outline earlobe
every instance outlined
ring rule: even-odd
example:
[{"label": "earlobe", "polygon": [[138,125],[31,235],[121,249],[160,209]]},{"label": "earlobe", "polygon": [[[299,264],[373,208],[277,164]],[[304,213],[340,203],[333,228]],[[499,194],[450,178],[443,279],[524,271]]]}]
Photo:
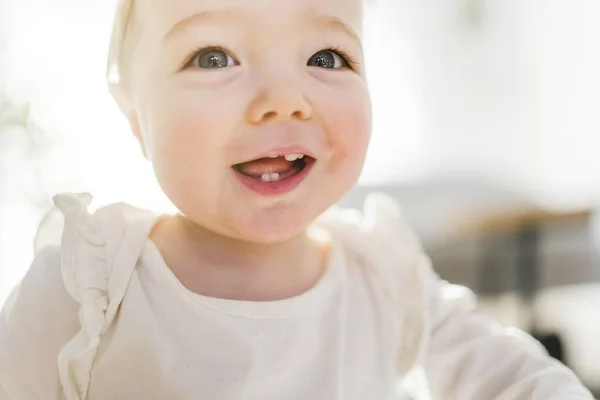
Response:
[{"label": "earlobe", "polygon": [[138,141],[143,154],[146,159],[148,159],[148,155],[146,151],[146,148],[139,122],[139,120],[136,113],[130,111],[130,115],[127,116],[130,126],[132,132]]}]

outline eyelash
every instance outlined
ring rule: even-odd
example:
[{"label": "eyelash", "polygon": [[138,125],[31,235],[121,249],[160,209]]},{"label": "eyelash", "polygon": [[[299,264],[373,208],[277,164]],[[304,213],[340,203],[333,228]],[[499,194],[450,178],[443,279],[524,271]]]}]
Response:
[{"label": "eyelash", "polygon": [[[329,46],[318,51],[320,52],[325,51],[329,51],[334,53],[340,57],[344,63],[347,68],[353,71],[358,71],[360,66],[359,62],[347,52],[339,46]],[[195,51],[190,56],[186,58],[187,61],[183,64],[182,69],[190,68],[195,59],[200,55],[205,52],[213,50],[223,51],[225,53],[233,57],[230,52],[226,49],[220,46],[206,46]]]},{"label": "eyelash", "polygon": [[329,51],[334,53],[338,55],[346,65],[346,67],[353,71],[357,71],[360,65],[358,61],[347,52],[338,46],[333,46],[322,49],[318,52],[325,51]]}]

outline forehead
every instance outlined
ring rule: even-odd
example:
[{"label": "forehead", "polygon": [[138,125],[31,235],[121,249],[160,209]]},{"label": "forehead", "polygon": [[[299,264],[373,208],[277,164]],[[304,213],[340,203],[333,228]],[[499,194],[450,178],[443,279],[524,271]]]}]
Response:
[{"label": "forehead", "polygon": [[208,16],[212,23],[228,22],[232,24],[241,23],[256,25],[266,24],[270,26],[279,25],[288,27],[308,23],[334,26],[338,22],[348,27],[353,31],[360,34],[361,30],[363,11],[363,0],[146,0],[139,3],[138,14],[144,25],[152,24],[152,30],[155,35],[163,37],[175,26],[192,16],[202,14]]}]

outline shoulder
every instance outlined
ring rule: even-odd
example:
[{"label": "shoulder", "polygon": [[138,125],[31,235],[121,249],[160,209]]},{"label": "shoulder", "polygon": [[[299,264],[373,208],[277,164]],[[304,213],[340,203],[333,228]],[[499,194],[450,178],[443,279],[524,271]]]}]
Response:
[{"label": "shoulder", "polygon": [[406,221],[401,208],[397,201],[385,194],[370,194],[365,202],[363,211],[334,209],[324,215],[325,225],[332,231],[332,235],[342,241],[348,255],[359,260],[365,270],[363,275],[370,280],[375,295],[379,300],[376,306],[387,319],[386,329],[394,338],[397,351],[397,370],[403,374],[414,367],[424,350],[429,330],[428,305],[432,283],[436,279],[432,273],[431,265],[417,236]]},{"label": "shoulder", "polygon": [[[59,388],[57,360],[60,350],[80,329],[78,319],[78,305],[66,291],[61,274],[61,255],[59,246],[49,246],[40,250],[24,278],[6,302],[0,316],[0,386],[12,393],[27,393],[28,389],[40,393],[57,393]],[[22,387],[15,386],[22,383]]]},{"label": "shoulder", "polygon": [[319,219],[319,223],[329,230],[334,238],[343,243],[351,254],[362,259],[367,267],[374,269],[378,272],[388,274],[397,274],[420,263],[424,255],[422,245],[417,236],[405,220],[401,207],[397,201],[388,195],[381,193],[372,193],[366,199],[362,211],[335,207],[329,210]]},{"label": "shoulder", "polygon": [[405,219],[400,204],[387,194],[375,193],[368,196],[364,205],[364,211],[335,209],[326,216],[329,227],[334,227],[333,231],[347,246],[352,253],[364,260],[363,264],[374,272],[394,297],[394,301],[401,301],[406,304],[419,304],[423,312],[433,304],[438,304],[440,299],[448,302],[465,301],[470,304],[474,299],[468,289],[440,280],[420,240]]},{"label": "shoulder", "polygon": [[[156,218],[152,213],[123,204],[115,204],[99,209],[93,214],[88,211],[92,198],[89,194],[62,194],[54,197],[55,208],[44,218],[35,241],[36,257],[24,279],[5,305],[0,322],[0,368],[14,370],[17,374],[22,366],[24,374],[37,382],[48,378],[48,385],[57,384],[59,371],[63,388],[71,394],[86,389],[88,382],[88,373],[94,360],[95,348],[88,348],[87,343],[98,343],[101,334],[113,321],[128,285],[130,276],[148,239],[148,232]],[[0,369],[0,380],[4,372]]]},{"label": "shoulder", "polygon": [[3,328],[36,324],[41,328],[41,322],[45,320],[56,321],[63,320],[72,314],[76,317],[76,304],[66,291],[61,274],[61,250],[59,246],[48,246],[38,251],[27,273],[19,285],[6,302],[2,314]]}]

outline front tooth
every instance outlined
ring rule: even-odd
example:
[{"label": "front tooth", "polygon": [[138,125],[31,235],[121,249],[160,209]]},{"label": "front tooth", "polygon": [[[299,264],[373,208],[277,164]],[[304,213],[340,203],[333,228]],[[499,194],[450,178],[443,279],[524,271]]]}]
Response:
[{"label": "front tooth", "polygon": [[261,180],[264,182],[270,182],[271,180],[271,174],[266,173],[261,176]]},{"label": "front tooth", "polygon": [[270,181],[278,181],[279,179],[279,173],[271,173],[270,176]]},{"label": "front tooth", "polygon": [[303,155],[297,154],[289,154],[284,156],[287,161],[294,161],[298,159],[303,157]]},{"label": "front tooth", "polygon": [[299,156],[298,154],[298,159],[303,159],[305,155],[304,154],[300,154]]}]

